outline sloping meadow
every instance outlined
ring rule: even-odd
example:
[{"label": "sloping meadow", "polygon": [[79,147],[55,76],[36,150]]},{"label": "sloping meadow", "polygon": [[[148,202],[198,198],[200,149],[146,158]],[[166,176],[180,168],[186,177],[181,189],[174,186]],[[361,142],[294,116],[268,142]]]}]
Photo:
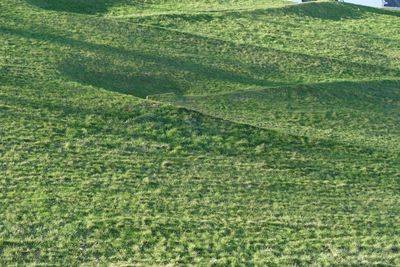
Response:
[{"label": "sloping meadow", "polygon": [[398,138],[399,134],[398,31],[384,26],[395,21],[397,13],[323,3],[297,7],[271,8],[283,5],[282,1],[248,1],[249,10],[231,11],[240,5],[239,1],[211,1],[200,3],[193,1],[153,1],[140,8],[125,1],[84,1],[4,0],[0,2],[0,224],[0,265],[86,265],[101,264],[130,265],[322,265],[399,264],[400,252],[398,218],[400,211]]}]

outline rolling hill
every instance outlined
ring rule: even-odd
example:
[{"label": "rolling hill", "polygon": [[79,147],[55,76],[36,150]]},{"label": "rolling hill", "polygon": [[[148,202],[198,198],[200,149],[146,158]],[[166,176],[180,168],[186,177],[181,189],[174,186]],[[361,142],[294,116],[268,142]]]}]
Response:
[{"label": "rolling hill", "polygon": [[54,265],[179,266],[183,265],[238,266],[331,266],[338,265],[395,266],[400,264],[400,204],[400,55],[399,12],[321,1],[299,5],[281,0],[206,0],[153,0],[145,1],[123,0],[1,0],[0,9],[0,265]]}]

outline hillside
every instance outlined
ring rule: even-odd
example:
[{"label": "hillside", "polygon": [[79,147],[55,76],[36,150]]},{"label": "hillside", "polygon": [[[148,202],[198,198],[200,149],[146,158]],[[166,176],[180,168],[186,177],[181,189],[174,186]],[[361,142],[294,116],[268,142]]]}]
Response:
[{"label": "hillside", "polygon": [[0,265],[110,265],[123,266],[196,265],[231,266],[334,265],[400,265],[400,248],[398,218],[400,214],[400,37],[398,25],[399,11],[368,8],[323,1],[298,5],[282,0],[225,0],[221,1],[167,0],[134,1],[130,0],[1,0],[0,8]]}]

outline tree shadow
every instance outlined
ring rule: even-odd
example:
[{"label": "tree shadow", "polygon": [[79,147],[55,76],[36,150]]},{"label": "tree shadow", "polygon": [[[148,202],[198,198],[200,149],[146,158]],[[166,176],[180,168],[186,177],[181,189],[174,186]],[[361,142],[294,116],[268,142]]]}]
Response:
[{"label": "tree shadow", "polygon": [[[387,15],[400,16],[400,12],[386,9],[380,9],[349,4],[329,2],[311,2],[297,5],[292,5],[276,8],[259,9],[250,11],[245,9],[237,11],[227,10],[203,12],[206,13],[211,13],[238,14],[251,13],[253,14],[269,12],[275,12],[309,17],[326,20],[358,19],[367,13],[374,13]],[[48,10],[86,14],[94,14],[103,13],[113,6],[122,5],[133,5],[137,8],[142,9],[148,5],[145,1],[131,0],[25,0],[30,4],[37,7]],[[211,18],[206,14],[198,14],[196,15],[188,15],[186,16],[188,20],[195,20],[200,18],[207,20]]]},{"label": "tree shadow", "polygon": [[[281,84],[260,78],[256,78],[210,65],[199,63],[193,58],[187,57],[178,57],[166,55],[160,55],[141,51],[127,50],[120,51],[116,48],[112,48],[108,47],[106,52],[98,53],[94,56],[80,55],[74,55],[64,60],[58,67],[62,74],[69,79],[77,81],[83,84],[90,85],[113,91],[132,95],[143,98],[152,95],[156,95],[168,93],[173,93],[177,95],[181,95],[187,92],[195,83],[230,83],[241,84],[245,86],[255,85],[260,86],[276,86]],[[204,88],[204,90],[210,90],[210,88]]]},{"label": "tree shadow", "polygon": [[[140,25],[141,31],[145,34],[151,33],[151,38],[142,45],[146,46],[146,50],[139,47],[126,48],[121,46],[117,47],[105,44],[100,44],[57,34],[46,31],[37,31],[0,27],[0,32],[44,41],[70,48],[68,54],[64,54],[57,67],[60,73],[68,79],[78,81],[84,84],[145,98],[149,95],[170,93],[183,94],[188,92],[198,94],[205,92],[209,93],[225,91],[230,91],[253,86],[266,87],[279,86],[302,83],[297,77],[309,73],[316,81],[337,75],[339,69],[341,74],[340,79],[346,79],[364,73],[367,68],[374,76],[399,76],[399,70],[378,65],[374,65],[327,58],[249,45],[238,44],[214,38]],[[181,45],[176,47],[174,43],[162,50],[156,44],[162,40],[166,36],[172,40],[181,40]],[[250,55],[254,58],[262,58],[267,64],[253,64],[237,57],[242,54]],[[202,51],[200,47],[213,47],[213,56],[209,55],[209,49]],[[298,62],[302,65],[289,66],[284,62]],[[287,70],[281,67],[284,63]],[[269,59],[280,59],[274,61]]]},{"label": "tree shadow", "polygon": [[176,105],[182,106],[234,122],[242,122],[265,129],[272,129],[300,136],[304,136],[363,146],[392,153],[398,150],[398,139],[400,132],[400,119],[399,115],[400,105],[400,80],[378,80],[374,81],[347,81],[299,85],[285,87],[244,90],[217,95],[199,96],[186,96],[160,100]]},{"label": "tree shadow", "polygon": [[25,0],[30,4],[46,10],[52,10],[56,11],[77,13],[86,14],[92,14],[103,13],[107,11],[111,7],[116,5],[125,4],[133,4],[138,6],[142,6],[144,5],[143,1],[121,0]]},{"label": "tree shadow", "polygon": [[[300,112],[305,106],[316,108],[318,106],[327,110],[356,110],[365,114],[372,112],[376,114],[394,114],[398,112],[400,101],[400,93],[399,89],[400,84],[400,80],[372,80],[370,81],[343,81],[298,85],[269,88],[262,88],[242,90],[224,93],[224,94],[201,96],[184,96],[174,99],[175,102],[181,104],[188,104],[197,102],[204,103],[208,103],[210,106],[216,103],[230,103],[230,108],[234,108],[237,105],[244,105],[251,99],[264,104],[259,106],[264,110],[267,106],[272,110],[277,106],[281,108],[290,107],[285,113],[296,112],[293,107],[297,106]],[[267,105],[267,103],[273,103],[273,105]]]},{"label": "tree shadow", "polygon": [[132,95],[143,98],[150,95],[164,94],[171,92],[180,95],[182,92],[180,85],[164,75],[142,70],[138,72],[131,69],[114,63],[107,59],[95,59],[87,57],[85,58],[81,57],[78,61],[73,56],[64,61],[59,67],[63,74],[68,78],[86,85],[90,85],[108,90],[114,91],[120,93]]},{"label": "tree shadow", "polygon": [[[238,123],[202,113],[190,109],[173,107],[154,107],[149,103],[143,102],[134,107],[134,121],[138,124],[152,123],[154,131],[136,131],[134,136],[152,142],[160,142],[178,144],[191,153],[197,152],[210,153],[217,155],[246,155],[250,157],[261,156],[271,156],[275,158],[277,152],[281,155],[280,160],[283,165],[285,161],[288,166],[300,168],[310,167],[310,164],[317,164],[321,160],[331,160],[332,154],[350,160],[373,153],[380,153],[380,150],[357,144],[352,144],[330,139],[315,139],[304,142],[304,136],[284,133],[276,130],[257,127],[247,124]],[[89,116],[100,116],[104,118],[112,118],[115,124],[125,124],[127,119],[132,119],[132,114],[123,110],[127,106],[117,107],[105,107],[100,105],[84,106],[72,106],[61,99],[54,101],[45,101],[33,97],[25,98],[18,96],[9,95],[2,97],[2,101],[8,105],[15,106],[22,106],[33,110],[38,109],[45,109],[62,117],[69,116],[80,117],[82,121]],[[104,131],[115,136],[127,137],[126,129],[115,127],[106,129],[101,125],[91,125],[89,130],[98,133]],[[308,157],[308,161],[287,158],[287,151],[296,151]],[[272,151],[266,151],[259,155],[254,153],[253,148],[261,144],[267,144]],[[191,138],[205,135],[214,137],[199,145],[193,142]],[[165,129],[173,126],[179,132],[174,136],[166,136]],[[237,147],[238,141],[248,140],[247,146],[251,148],[244,150]],[[10,116],[21,116],[21,112],[15,113],[7,111]],[[217,140],[223,140],[231,145],[227,146]],[[77,127],[73,122],[66,122],[71,124],[69,128]],[[227,134],[233,138],[226,139]]]},{"label": "tree shadow", "polygon": [[240,16],[246,14],[253,16],[261,16],[266,14],[289,15],[293,15],[301,17],[305,17],[323,20],[327,20],[338,21],[348,19],[360,19],[369,13],[372,13],[400,17],[400,12],[396,12],[395,10],[381,9],[369,7],[343,3],[327,2],[311,2],[303,4],[292,5],[276,8],[262,9],[258,9],[253,11],[235,12],[231,12],[231,14],[239,15]]},{"label": "tree shadow", "polygon": [[[228,62],[223,58],[216,58],[211,61],[200,62],[195,55],[173,55],[154,50],[146,51],[93,43],[43,31],[39,32],[27,30],[0,27],[1,32],[44,41],[73,48],[72,52],[65,56],[58,68],[60,72],[70,79],[79,81],[106,89],[130,94],[141,97],[153,94],[172,92],[179,94],[190,88],[195,82],[226,83],[234,83],[243,86],[249,85],[266,86],[276,86],[282,84],[259,77],[254,77],[238,71],[224,68],[227,64],[236,67],[252,71],[253,66],[240,65],[236,62]],[[270,64],[267,69],[274,73],[279,73],[279,67]],[[218,45],[221,41],[199,40],[199,36],[195,42],[209,41],[213,46]],[[177,38],[182,37],[180,33],[175,33]],[[264,67],[260,72],[268,70]],[[87,50],[91,53],[81,53]],[[152,40],[155,44],[158,40]],[[180,84],[173,81],[178,80]],[[147,28],[151,31],[155,29]],[[175,51],[181,53],[184,51]],[[216,64],[220,63],[221,67]]]},{"label": "tree shadow", "polygon": [[[327,108],[332,107],[348,109],[356,109],[365,112],[371,111],[380,112],[391,110],[397,110],[400,102],[400,93],[399,89],[400,84],[400,80],[382,80],[360,81],[341,81],[289,86],[290,87],[269,88],[254,90],[250,90],[238,92],[227,93],[223,95],[232,99],[245,96],[256,98],[262,97],[267,98],[276,95],[280,97],[282,101],[295,102],[302,102],[317,103],[321,104]],[[277,101],[279,99],[273,98]]]},{"label": "tree shadow", "polygon": [[362,17],[365,13],[365,11],[356,6],[352,5],[344,5],[336,3],[327,3],[329,2],[321,3],[316,3],[312,2],[299,5],[294,5],[277,9],[277,11],[282,12],[286,15],[304,16],[324,20],[332,20],[336,21],[344,19],[357,19]]}]

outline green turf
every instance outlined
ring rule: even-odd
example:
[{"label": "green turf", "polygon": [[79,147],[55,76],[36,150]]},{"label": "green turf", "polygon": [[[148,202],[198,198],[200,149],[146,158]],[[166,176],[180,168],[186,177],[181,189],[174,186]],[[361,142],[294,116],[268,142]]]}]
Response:
[{"label": "green turf", "polygon": [[378,10],[324,1],[302,5],[276,0],[226,1],[162,0],[145,1],[21,0],[1,0],[0,9],[0,265],[53,265],[180,266],[184,265],[217,266],[361,266],[400,266],[400,204],[400,37],[397,26],[400,13],[392,10]]}]

